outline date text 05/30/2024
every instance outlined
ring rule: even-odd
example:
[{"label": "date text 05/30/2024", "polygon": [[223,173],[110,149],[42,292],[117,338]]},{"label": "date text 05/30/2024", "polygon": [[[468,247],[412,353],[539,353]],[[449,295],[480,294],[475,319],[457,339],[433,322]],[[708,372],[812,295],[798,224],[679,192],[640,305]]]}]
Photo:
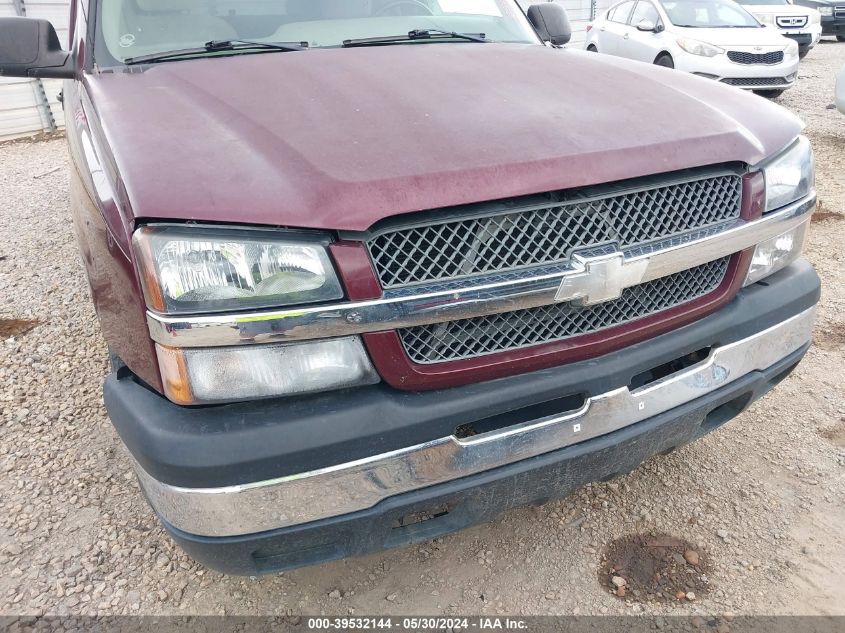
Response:
[{"label": "date text 05/30/2024", "polygon": [[394,629],[406,631],[419,631],[434,630],[438,631],[485,630],[527,630],[527,624],[524,620],[508,618],[490,617],[467,618],[461,617],[452,618],[446,617],[405,617],[401,618],[383,617],[353,617],[331,618],[308,618],[307,623],[308,630],[385,630]]}]

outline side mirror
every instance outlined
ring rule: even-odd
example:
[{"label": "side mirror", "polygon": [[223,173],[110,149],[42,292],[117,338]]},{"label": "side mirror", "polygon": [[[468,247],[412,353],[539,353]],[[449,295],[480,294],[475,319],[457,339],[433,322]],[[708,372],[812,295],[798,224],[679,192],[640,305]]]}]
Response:
[{"label": "side mirror", "polygon": [[649,32],[657,32],[656,24],[650,20],[645,19],[636,24],[636,28],[638,31]]},{"label": "side mirror", "polygon": [[49,21],[20,17],[0,18],[0,76],[39,78],[73,78],[75,74],[75,64],[69,52],[63,50],[54,27]]},{"label": "side mirror", "polygon": [[551,3],[540,3],[529,7],[526,15],[542,40],[556,46],[563,46],[571,40],[572,31],[566,11],[560,5]]}]

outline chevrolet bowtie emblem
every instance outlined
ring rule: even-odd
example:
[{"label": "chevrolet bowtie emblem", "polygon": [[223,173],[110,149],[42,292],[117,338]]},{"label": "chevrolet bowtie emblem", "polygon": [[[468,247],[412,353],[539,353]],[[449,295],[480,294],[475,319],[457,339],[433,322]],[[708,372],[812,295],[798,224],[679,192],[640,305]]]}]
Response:
[{"label": "chevrolet bowtie emblem", "polygon": [[569,301],[582,306],[592,305],[620,298],[624,289],[641,283],[649,264],[648,259],[639,259],[627,262],[621,252],[597,257],[583,257],[576,254],[571,259],[574,271],[564,276],[555,296],[555,302]]}]

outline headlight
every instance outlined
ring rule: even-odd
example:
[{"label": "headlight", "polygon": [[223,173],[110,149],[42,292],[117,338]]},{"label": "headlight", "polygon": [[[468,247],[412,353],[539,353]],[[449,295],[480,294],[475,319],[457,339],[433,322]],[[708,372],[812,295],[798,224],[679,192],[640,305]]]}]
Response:
[{"label": "headlight", "polygon": [[708,57],[713,57],[724,52],[723,49],[704,42],[688,38],[680,38],[676,40],[680,47],[687,52],[696,55]]},{"label": "headlight", "polygon": [[774,23],[774,19],[772,15],[768,14],[759,14],[755,13],[754,16],[760,23],[764,24],[768,24],[770,25]]},{"label": "headlight", "polygon": [[786,267],[800,256],[808,233],[809,219],[797,227],[781,235],[761,243],[757,245],[744,285],[745,286],[752,284]]},{"label": "headlight", "polygon": [[303,394],[375,383],[379,380],[358,336],[303,343],[256,345],[233,347],[179,349],[156,345],[158,359],[167,398],[178,404],[187,405],[206,404],[266,398],[287,395]]},{"label": "headlight", "polygon": [[766,187],[766,211],[772,211],[810,194],[814,186],[814,161],[812,149],[807,137],[799,136],[798,140],[788,149],[763,168]]},{"label": "headlight", "polygon": [[[820,11],[812,11],[812,10],[808,13],[810,13],[810,23],[813,24],[820,24]],[[832,8],[828,8],[828,10],[832,12]]]},{"label": "headlight", "polygon": [[245,230],[182,226],[146,226],[137,230],[133,238],[148,307],[157,312],[171,314],[200,313],[252,309],[309,303],[342,298],[343,293],[326,251],[327,241],[308,234],[285,233],[269,230]]},{"label": "headlight", "polygon": [[824,6],[826,7],[819,7],[818,10],[819,14],[823,16],[832,16],[833,14],[833,7],[828,7]]},{"label": "headlight", "polygon": [[[163,314],[200,314],[261,309],[342,299],[343,293],[327,252],[328,240],[310,233],[210,227],[154,225],[140,228],[132,237],[148,308]],[[379,379],[358,336],[299,343],[254,344],[232,347],[178,348],[155,345],[166,397],[182,405],[209,404],[303,394],[376,383]]]},{"label": "headlight", "polygon": [[790,39],[786,48],[786,57],[793,57],[799,55],[799,47],[796,41]]}]

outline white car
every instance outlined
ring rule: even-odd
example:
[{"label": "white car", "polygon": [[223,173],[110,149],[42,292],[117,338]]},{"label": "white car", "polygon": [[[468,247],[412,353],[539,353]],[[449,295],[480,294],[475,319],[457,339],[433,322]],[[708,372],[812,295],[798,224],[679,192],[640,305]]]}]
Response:
[{"label": "white car", "polygon": [[840,113],[845,114],[845,66],[844,64],[837,74],[835,85],[835,104]]},{"label": "white car", "polygon": [[822,33],[821,16],[818,10],[804,6],[794,5],[788,0],[738,0],[739,3],[762,23],[777,30],[784,36],[795,40],[799,46],[799,57],[802,58],[820,41]]},{"label": "white car", "polygon": [[795,83],[798,67],[798,44],[780,35],[775,29],[765,27],[741,6],[730,0],[624,0],[610,8],[588,27],[586,49],[686,71],[707,78],[754,91],[764,96],[775,97]]}]

